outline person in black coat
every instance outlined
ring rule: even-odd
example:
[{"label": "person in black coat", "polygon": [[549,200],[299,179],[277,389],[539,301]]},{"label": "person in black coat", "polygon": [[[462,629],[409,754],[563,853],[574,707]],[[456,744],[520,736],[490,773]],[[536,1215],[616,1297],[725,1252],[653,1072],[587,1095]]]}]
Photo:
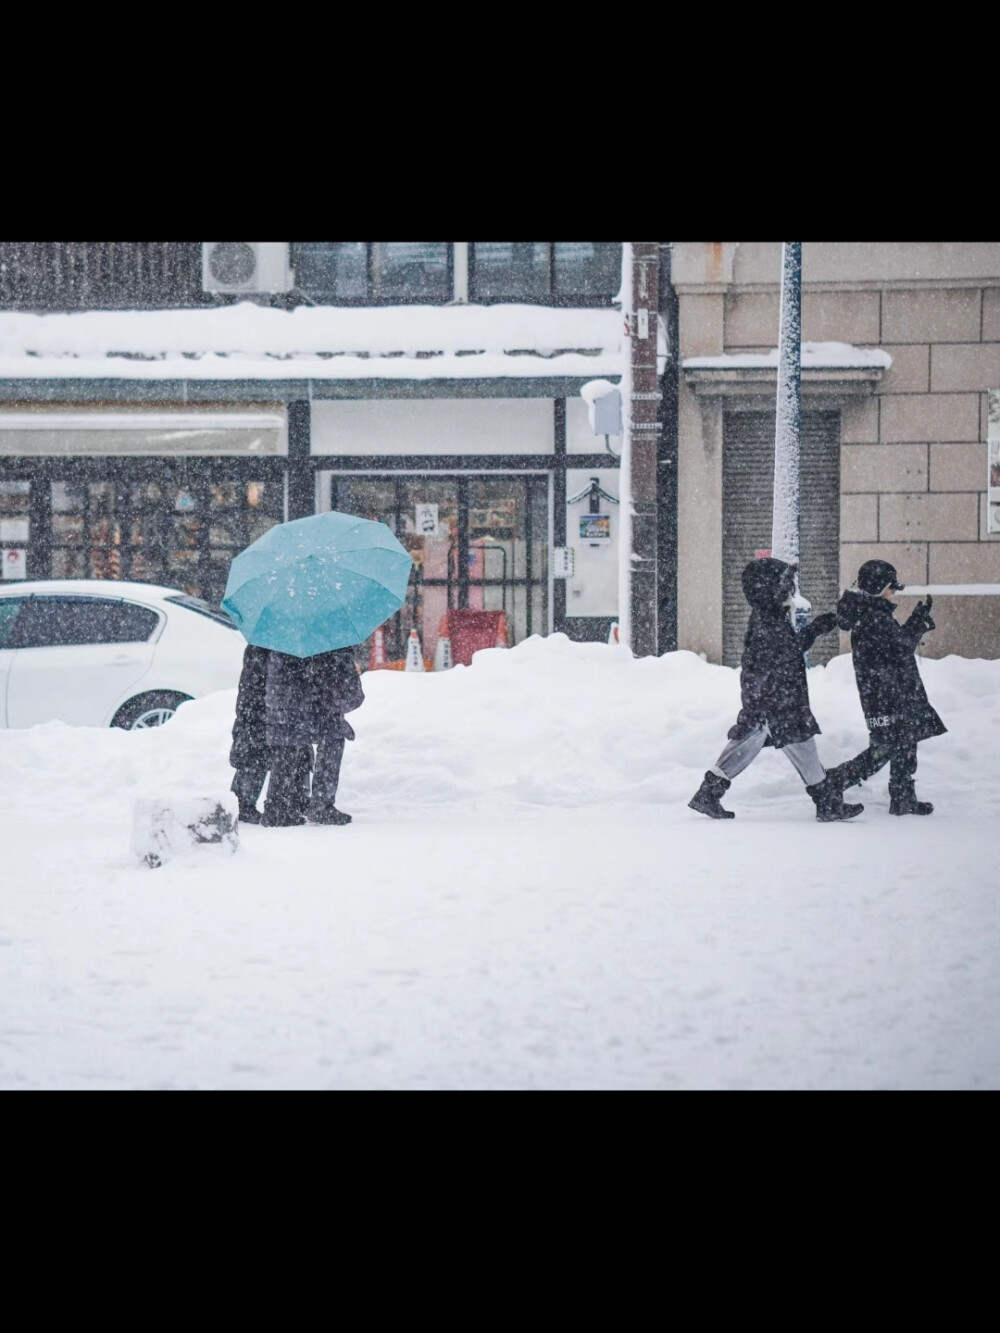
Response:
[{"label": "person in black coat", "polygon": [[862,565],[854,588],[845,591],[837,607],[840,627],[850,631],[855,676],[871,743],[865,751],[830,772],[842,790],[864,780],[889,763],[890,814],[930,815],[934,805],[916,800],[914,776],[917,768],[917,743],[948,731],[935,710],[929,703],[914,654],[924,634],[935,628],[931,613],[932,598],[919,602],[902,626],[894,619],[895,604],[890,600],[893,592],[903,590],[894,567],[886,561],[872,560]]},{"label": "person in black coat", "polygon": [[753,761],[765,745],[772,745],[784,753],[800,775],[816,807],[818,820],[826,822],[851,818],[863,811],[862,805],[844,805],[841,789],[831,782],[819,758],[814,737],[821,731],[810,709],[804,656],[818,637],[837,628],[837,616],[832,612],[819,616],[799,631],[790,622],[788,611],[795,589],[795,567],[775,558],[763,558],[746,565],[741,577],[744,594],[751,608],[741,662],[741,710],[714,768],[707,771],[701,786],[688,806],[713,818],[734,818],[719,802],[733,779]]},{"label": "person in black coat", "polygon": [[[344,714],[358,708],[365,698],[351,647],[303,658],[272,651],[268,657],[266,687],[266,738],[273,755],[270,785],[262,823],[270,826],[306,823],[348,824],[352,816],[338,810],[335,802],[345,742],[356,737]],[[311,797],[308,790],[313,744],[317,747]]]},{"label": "person in black coat", "polygon": [[236,771],[231,788],[239,801],[239,821],[258,825],[262,819],[256,805],[271,764],[265,733],[265,693],[268,650],[248,644],[244,652],[243,665],[239,682],[229,762]]}]

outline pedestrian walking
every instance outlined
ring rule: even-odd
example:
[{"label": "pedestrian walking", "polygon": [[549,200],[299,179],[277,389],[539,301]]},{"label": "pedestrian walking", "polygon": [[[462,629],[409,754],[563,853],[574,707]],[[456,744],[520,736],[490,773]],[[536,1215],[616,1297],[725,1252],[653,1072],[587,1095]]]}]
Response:
[{"label": "pedestrian walking", "polygon": [[723,808],[720,800],[735,778],[752,762],[766,745],[781,749],[801,777],[815,805],[817,820],[828,822],[848,819],[862,813],[863,805],[844,805],[841,789],[832,783],[820,760],[814,737],[821,731],[810,709],[804,656],[819,636],[837,629],[836,613],[821,614],[799,631],[791,624],[788,612],[795,589],[795,567],[771,557],[751,561],[740,575],[744,594],[751,608],[741,662],[741,710],[715,766],[706,772],[701,787],[688,804],[692,809],[716,819],[733,818],[734,813]]},{"label": "pedestrian walking", "polygon": [[850,631],[855,676],[869,734],[868,749],[830,771],[841,791],[864,780],[889,763],[889,769],[890,815],[931,815],[933,804],[916,799],[917,743],[948,731],[929,701],[921,679],[915,653],[924,635],[936,627],[931,617],[932,597],[918,603],[904,624],[895,620],[892,593],[904,590],[892,565],[879,559],[862,564],[854,587],[844,592],[837,607],[840,627]]},{"label": "pedestrian walking", "polygon": [[[306,822],[343,825],[351,822],[351,816],[337,809],[335,802],[346,741],[355,739],[355,732],[344,715],[359,707],[365,696],[350,646],[303,658],[271,650],[268,658],[266,688],[266,738],[273,755],[270,784],[262,822],[268,826],[298,825]],[[309,788],[309,769],[313,769],[311,796]],[[313,765],[313,745],[317,751]]]},{"label": "pedestrian walking", "polygon": [[244,652],[242,669],[238,689],[229,763],[236,770],[231,787],[239,802],[239,821],[258,825],[262,821],[257,805],[271,762],[265,727],[265,702],[268,650],[248,644]]}]

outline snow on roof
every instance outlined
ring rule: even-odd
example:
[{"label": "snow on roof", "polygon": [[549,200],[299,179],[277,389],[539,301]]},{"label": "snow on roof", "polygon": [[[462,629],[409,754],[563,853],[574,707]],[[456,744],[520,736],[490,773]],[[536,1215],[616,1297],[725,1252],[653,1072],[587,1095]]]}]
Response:
[{"label": "snow on roof", "polygon": [[528,305],[473,306],[299,307],[288,312],[243,302],[212,309],[148,311],[92,311],[66,314],[0,313],[0,377],[241,379],[364,378],[449,378],[621,374],[623,325],[616,309],[559,309]]},{"label": "snow on roof", "polygon": [[[891,368],[892,357],[882,349],[859,347],[839,342],[802,342],[801,347],[801,364],[803,369],[838,369]],[[740,353],[683,358],[683,369],[699,369],[778,368],[778,350],[777,346],[764,353]]]}]

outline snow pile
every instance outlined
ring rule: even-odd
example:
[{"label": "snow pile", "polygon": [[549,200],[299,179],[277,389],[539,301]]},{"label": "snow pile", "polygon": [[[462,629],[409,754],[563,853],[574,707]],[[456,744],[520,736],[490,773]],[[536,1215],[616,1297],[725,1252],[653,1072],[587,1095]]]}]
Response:
[{"label": "snow pile", "polygon": [[[707,663],[688,651],[635,660],[626,647],[576,643],[559,634],[544,638],[534,636],[514,649],[477,652],[473,665],[438,673],[369,672],[363,677],[367,702],[350,717],[358,739],[347,747],[341,787],[343,808],[372,818],[421,810],[460,812],[628,805],[682,807],[719,753],[739,709],[739,672]],[[132,733],[75,728],[59,723],[0,733],[0,810],[28,815],[46,810],[120,820],[136,799],[156,799],[185,793],[226,794],[232,775],[228,760],[235,690],[183,705],[168,727]],[[1000,794],[990,776],[1000,741],[1000,662],[951,657],[919,663],[931,698],[950,730],[949,737],[920,747],[921,781],[930,791],[946,789],[968,809],[1000,811]],[[812,705],[823,732],[818,741],[821,759],[830,767],[868,744],[849,654],[809,672]],[[769,749],[738,781],[730,799],[743,813],[775,803],[790,814],[809,819],[813,810],[786,760]]]},{"label": "snow pile", "polygon": [[[767,749],[725,796],[737,819],[710,822],[685,804],[721,748],[738,706],[738,673],[681,652],[636,662],[625,649],[552,638],[477,654],[472,667],[437,673],[368,672],[337,802],[355,816],[350,827],[239,828],[239,853],[178,856],[151,873],[128,854],[132,804],[227,794],[233,691],[184,705],[165,729],[131,733],[48,725],[0,736],[0,1089],[939,1089],[1000,1087],[1000,934],[996,903],[997,752],[1000,741],[1000,661],[920,660],[929,695],[951,732],[920,747],[919,793],[936,804],[932,818],[889,819],[883,771],[861,793],[865,814],[847,824],[821,824],[789,763]],[[867,741],[847,656],[809,673],[821,758],[831,763],[859,750]]]},{"label": "snow pile", "polygon": [[[801,365],[803,369],[855,369],[874,368],[889,369],[892,365],[892,356],[880,348],[860,347],[840,342],[801,342]],[[734,353],[689,357],[682,361],[684,369],[778,368],[779,360],[779,348],[775,347],[764,353]]]}]

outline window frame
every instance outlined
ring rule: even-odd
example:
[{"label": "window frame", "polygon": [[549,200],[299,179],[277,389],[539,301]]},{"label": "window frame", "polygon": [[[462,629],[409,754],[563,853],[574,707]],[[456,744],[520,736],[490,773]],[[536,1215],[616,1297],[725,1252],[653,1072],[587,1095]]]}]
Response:
[{"label": "window frame", "polygon": [[468,244],[468,299],[470,304],[484,305],[503,304],[526,304],[552,306],[566,308],[614,308],[614,297],[618,292],[620,283],[615,284],[615,291],[609,295],[560,294],[554,291],[556,270],[555,242],[542,243],[547,246],[547,293],[540,295],[483,296],[477,289],[476,276],[476,247],[478,243],[471,240]]},{"label": "window frame", "polygon": [[416,295],[412,297],[383,296],[379,290],[380,285],[376,280],[375,257],[375,247],[392,243],[384,242],[362,242],[365,247],[366,295],[359,297],[350,297],[328,294],[317,296],[298,285],[299,260],[304,243],[290,242],[291,265],[296,278],[294,294],[313,304],[350,307],[412,305],[447,305],[455,300],[455,259],[453,242],[441,242],[445,247],[447,277],[444,294],[439,297]]}]

